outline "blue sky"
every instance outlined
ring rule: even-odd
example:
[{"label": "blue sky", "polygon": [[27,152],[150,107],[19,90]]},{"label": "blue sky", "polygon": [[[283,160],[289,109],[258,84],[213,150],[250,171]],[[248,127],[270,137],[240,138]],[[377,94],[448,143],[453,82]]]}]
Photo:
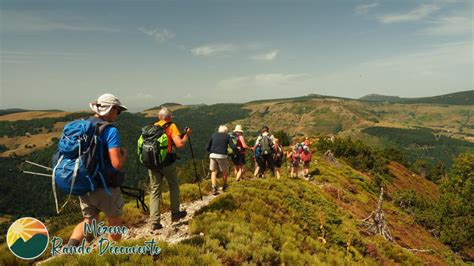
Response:
[{"label": "blue sky", "polygon": [[188,104],[227,102],[242,102],[267,98],[292,97],[313,93],[356,98],[371,93],[394,95],[409,97],[428,96],[473,89],[474,78],[473,61],[473,1],[263,1],[43,1],[1,0],[1,79],[0,108],[61,109],[70,110],[85,109],[89,101],[106,92],[115,94],[133,110],[140,110],[166,102],[176,102]]}]

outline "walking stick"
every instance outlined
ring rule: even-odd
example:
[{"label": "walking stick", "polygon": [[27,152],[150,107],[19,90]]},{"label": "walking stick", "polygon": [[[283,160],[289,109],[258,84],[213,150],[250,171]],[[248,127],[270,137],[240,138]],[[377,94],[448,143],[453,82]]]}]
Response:
[{"label": "walking stick", "polygon": [[193,163],[194,171],[195,171],[196,179],[198,183],[199,192],[200,196],[200,199],[203,200],[203,196],[202,195],[200,183],[201,181],[198,175],[195,160],[191,139],[191,138],[188,134],[188,137],[190,149],[191,154]]}]

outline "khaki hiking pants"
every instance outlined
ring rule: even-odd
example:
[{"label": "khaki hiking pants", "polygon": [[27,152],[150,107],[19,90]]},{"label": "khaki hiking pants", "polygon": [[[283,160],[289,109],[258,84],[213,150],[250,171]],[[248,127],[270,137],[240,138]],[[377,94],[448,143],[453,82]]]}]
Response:
[{"label": "khaki hiking pants", "polygon": [[176,165],[173,163],[172,165],[161,168],[163,169],[153,170],[149,170],[151,192],[150,195],[150,223],[160,223],[160,212],[162,200],[162,189],[165,177],[169,186],[170,200],[170,204],[171,212],[175,213],[179,212],[180,201],[179,190],[179,182],[177,178]]}]

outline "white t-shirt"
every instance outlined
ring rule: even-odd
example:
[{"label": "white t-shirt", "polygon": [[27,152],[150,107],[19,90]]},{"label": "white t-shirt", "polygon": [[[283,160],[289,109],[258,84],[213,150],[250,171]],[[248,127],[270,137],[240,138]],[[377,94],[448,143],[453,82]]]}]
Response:
[{"label": "white t-shirt", "polygon": [[268,136],[272,142],[273,146],[274,144],[274,136],[270,134],[267,132],[264,133],[258,136],[256,142],[255,141],[255,146],[257,146],[261,140],[262,138],[262,136]]}]

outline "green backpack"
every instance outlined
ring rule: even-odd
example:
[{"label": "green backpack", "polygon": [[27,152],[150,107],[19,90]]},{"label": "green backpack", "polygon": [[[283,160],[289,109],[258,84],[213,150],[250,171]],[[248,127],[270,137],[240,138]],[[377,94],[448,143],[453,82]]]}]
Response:
[{"label": "green backpack", "polygon": [[261,138],[259,144],[261,146],[261,150],[263,155],[268,155],[273,154],[273,142],[270,136],[268,135],[261,135]]},{"label": "green backpack", "polygon": [[[238,139],[238,138],[237,134],[233,133],[232,133],[230,134],[229,135],[230,139],[232,143],[233,143],[235,147],[237,147]],[[237,151],[234,151],[230,145],[228,145],[227,150],[228,155],[234,156],[237,155]]]},{"label": "green backpack", "polygon": [[166,128],[172,124],[171,122],[165,124],[161,126],[153,125],[148,125],[142,128],[142,132],[138,140],[137,147],[137,151],[140,163],[149,169],[156,169],[161,167],[166,166],[167,160],[169,156],[168,145],[170,141],[166,133]]}]

